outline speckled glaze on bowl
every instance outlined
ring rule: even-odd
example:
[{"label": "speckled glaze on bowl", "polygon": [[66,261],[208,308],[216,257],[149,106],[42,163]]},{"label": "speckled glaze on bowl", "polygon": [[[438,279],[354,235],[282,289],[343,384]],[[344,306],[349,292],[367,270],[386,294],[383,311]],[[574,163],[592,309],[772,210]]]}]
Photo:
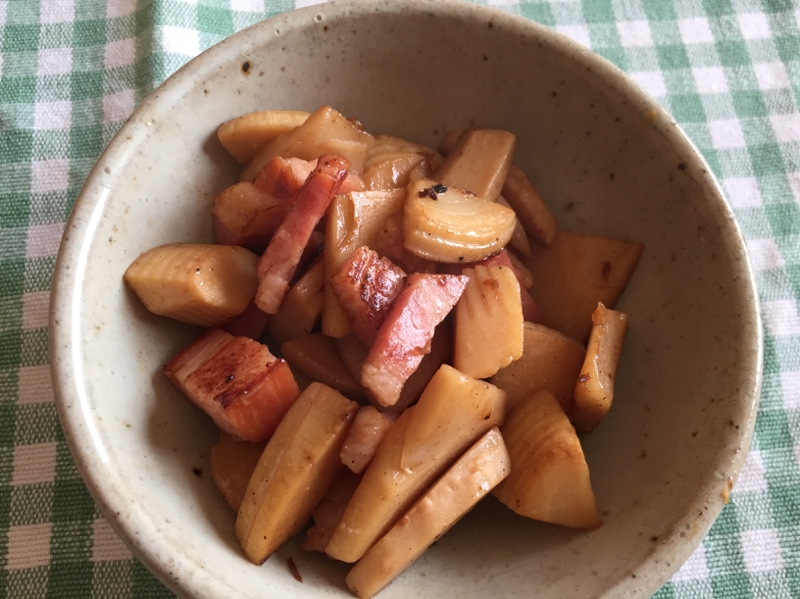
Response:
[{"label": "speckled glaze on bowl", "polygon": [[[215,489],[208,470],[209,448],[217,436],[211,422],[175,392],[162,374],[162,365],[199,331],[147,313],[122,283],[123,270],[141,251],[166,242],[211,240],[210,204],[215,194],[236,180],[238,169],[214,137],[218,124],[236,115],[268,107],[312,110],[325,103],[362,120],[369,131],[390,133],[432,145],[448,127],[475,126],[513,130],[519,137],[518,163],[538,186],[563,227],[645,242],[641,262],[618,306],[632,315],[612,411],[601,427],[583,439],[604,526],[587,534],[518,518],[490,497],[382,593],[381,597],[449,597],[628,598],[649,596],[681,565],[708,530],[744,460],[750,442],[760,384],[761,332],[752,277],[739,231],[707,167],[670,118],[614,67],[563,37],[523,19],[466,3],[393,0],[319,5],[265,21],[222,42],[187,65],[148,98],[111,143],[86,182],[66,230],[54,284],[51,329],[51,352],[58,407],[71,450],[94,498],[139,559],[180,595],[191,597],[347,597],[343,580],[348,566],[301,552],[293,539],[260,568],[244,561],[233,534],[234,516]],[[302,585],[293,578],[285,562],[291,555],[303,576]]]}]

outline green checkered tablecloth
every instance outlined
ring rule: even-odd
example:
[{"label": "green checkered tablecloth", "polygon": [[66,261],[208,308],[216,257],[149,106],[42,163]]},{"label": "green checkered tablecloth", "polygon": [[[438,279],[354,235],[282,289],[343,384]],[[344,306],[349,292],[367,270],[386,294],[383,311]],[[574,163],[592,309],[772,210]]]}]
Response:
[{"label": "green checkered tablecloth", "polygon": [[[194,55],[232,33],[271,15],[316,2],[303,0],[0,0],[0,595],[16,598],[65,597],[121,598],[173,596],[137,562],[101,516],[77,473],[58,421],[49,374],[47,339],[48,302],[55,258],[66,219],[83,182],[98,155],[136,105],[167,76]],[[730,501],[694,555],[655,596],[659,598],[800,598],[800,182],[800,3],[796,0],[488,0],[490,4],[548,25],[584,44],[622,68],[663,104],[700,148],[723,186],[746,237],[759,288],[766,334],[764,384],[753,445]]]}]

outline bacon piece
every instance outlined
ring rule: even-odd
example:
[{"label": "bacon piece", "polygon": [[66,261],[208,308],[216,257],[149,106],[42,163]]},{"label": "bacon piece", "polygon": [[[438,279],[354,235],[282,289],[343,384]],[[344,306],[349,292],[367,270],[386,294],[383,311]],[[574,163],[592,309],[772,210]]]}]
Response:
[{"label": "bacon piece", "polygon": [[331,279],[330,283],[333,291],[352,323],[355,335],[367,345],[371,346],[381,325],[384,321],[392,303],[401,291],[406,273],[387,258],[380,258],[379,254],[365,246],[359,246],[350,258]]},{"label": "bacon piece", "polygon": [[[314,169],[314,162],[296,158],[285,158],[277,155],[267,163],[253,183],[257,189],[285,202],[286,207],[289,207],[308,177]],[[346,193],[352,191],[363,191],[366,187],[362,179],[352,171],[348,171],[347,175],[341,185],[339,193]]]},{"label": "bacon piece", "polygon": [[258,270],[259,286],[255,300],[260,309],[269,314],[275,314],[278,309],[313,231],[340,187],[348,172],[349,164],[344,158],[336,156],[322,156],[319,160],[317,166],[298,193],[294,205],[275,233],[269,245],[259,261]]},{"label": "bacon piece", "polygon": [[344,441],[340,454],[340,458],[343,464],[353,472],[357,474],[362,473],[372,459],[380,442],[389,428],[397,419],[399,414],[395,412],[380,412],[372,405],[360,407]]},{"label": "bacon piece", "polygon": [[525,321],[536,323],[541,323],[541,314],[535,302],[526,288],[523,283],[525,277],[519,270],[513,262],[504,248],[497,254],[475,263],[446,264],[442,263],[439,268],[440,272],[451,274],[460,274],[465,268],[473,268],[477,265],[488,266],[496,265],[510,268],[515,275],[519,283],[523,317]]},{"label": "bacon piece", "polygon": [[361,474],[355,474],[347,468],[343,468],[321,501],[311,514],[315,524],[306,532],[306,538],[302,546],[302,550],[323,552],[334,532],[347,506],[362,478]]},{"label": "bacon piece", "polygon": [[379,331],[362,369],[361,376],[362,384],[381,406],[391,406],[397,402],[405,382],[417,368],[425,354],[429,353],[431,340],[436,326],[443,320],[457,302],[469,280],[468,276],[439,274],[411,274],[406,279],[406,286],[397,298]]},{"label": "bacon piece", "polygon": [[207,413],[222,430],[240,439],[257,442],[271,436],[283,416],[299,395],[300,391],[286,361],[273,356],[266,346],[245,337],[236,337],[220,329],[212,329],[181,352],[165,366],[165,374],[187,399]]}]

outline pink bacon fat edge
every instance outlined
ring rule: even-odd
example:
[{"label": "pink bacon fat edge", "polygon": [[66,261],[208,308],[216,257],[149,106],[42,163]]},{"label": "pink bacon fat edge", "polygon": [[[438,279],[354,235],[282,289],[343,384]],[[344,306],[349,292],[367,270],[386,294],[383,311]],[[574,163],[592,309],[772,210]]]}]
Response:
[{"label": "pink bacon fat edge", "polygon": [[256,304],[264,313],[276,314],[305,248],[314,229],[325,213],[329,204],[338,191],[349,170],[349,163],[344,157],[324,155],[320,158],[315,168],[299,191],[292,207],[284,220],[278,228],[258,264],[259,287],[255,297]]},{"label": "pink bacon fat edge", "polygon": [[519,272],[509,257],[506,250],[504,249],[498,253],[483,260],[475,263],[441,264],[440,271],[449,274],[460,274],[466,268],[472,268],[477,265],[488,266],[501,266],[510,268],[515,275],[519,283],[521,301],[524,320],[533,323],[541,323],[541,314],[535,302],[528,291],[522,283],[522,278]]},{"label": "pink bacon fat edge", "polygon": [[299,388],[287,363],[271,354],[266,346],[245,337],[236,337],[220,329],[212,329],[183,350],[165,366],[165,374],[184,396],[209,415],[220,428],[239,439],[258,442],[271,436],[281,419],[300,394]]},{"label": "pink bacon fat edge", "polygon": [[457,302],[469,280],[468,276],[440,274],[411,274],[406,279],[406,286],[397,298],[378,333],[361,371],[361,382],[379,404],[386,407],[396,404],[407,378],[417,369],[422,359],[430,350],[430,344],[435,328],[446,316]]},{"label": "pink bacon fat edge", "polygon": [[[257,189],[289,204],[294,199],[305,182],[314,169],[314,162],[296,158],[285,158],[277,155],[267,163],[254,181],[253,184]],[[347,193],[351,191],[362,191],[366,188],[363,181],[355,172],[349,171],[341,185],[338,193]]]},{"label": "pink bacon fat edge", "polygon": [[364,245],[355,250],[350,258],[331,279],[330,284],[340,304],[351,319],[355,335],[368,346],[372,345],[379,329],[386,317],[393,302],[401,291],[406,273],[387,258],[381,258],[378,253]]}]

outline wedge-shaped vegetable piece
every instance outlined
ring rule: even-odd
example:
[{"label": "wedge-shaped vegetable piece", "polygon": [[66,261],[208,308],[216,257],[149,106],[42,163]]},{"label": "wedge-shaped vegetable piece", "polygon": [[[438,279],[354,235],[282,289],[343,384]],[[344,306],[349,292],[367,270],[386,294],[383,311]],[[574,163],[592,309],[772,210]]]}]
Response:
[{"label": "wedge-shaped vegetable piece", "polygon": [[523,316],[525,321],[534,322],[539,322],[541,316],[534,302],[527,289],[530,285],[530,271],[513,259],[511,253],[504,249],[498,253],[476,263],[444,264],[439,265],[439,272],[451,274],[462,274],[466,268],[473,268],[478,265],[486,267],[493,266],[499,266],[509,268],[514,274],[519,284],[519,290]]},{"label": "wedge-shaped vegetable piece", "polygon": [[266,441],[255,443],[239,440],[225,432],[221,430],[218,442],[210,450],[210,468],[212,476],[218,488],[229,505],[238,512],[248,484],[253,472],[266,445]]},{"label": "wedge-shaped vegetable piece", "polygon": [[284,415],[299,395],[299,390],[287,363],[271,354],[267,347],[246,337],[235,337],[219,329],[212,329],[181,352],[165,366],[165,374],[188,399],[207,413],[221,429],[240,439],[257,442],[270,436]]},{"label": "wedge-shaped vegetable piece", "polygon": [[323,498],[311,514],[315,524],[307,530],[305,541],[302,546],[302,550],[323,552],[355,491],[361,480],[361,475],[353,472],[347,468],[343,468],[338,475]]},{"label": "wedge-shaped vegetable piece", "polygon": [[335,350],[332,339],[321,333],[312,333],[300,336],[285,343],[281,347],[281,353],[291,364],[301,370],[314,380],[320,381],[342,392],[354,397],[363,397],[364,393],[362,388],[358,381],[351,376],[340,360]]},{"label": "wedge-shaped vegetable piece", "polygon": [[304,525],[342,468],[338,454],[358,406],[334,390],[320,383],[312,383],[293,405],[266,446],[248,486],[236,521],[235,532],[248,560],[260,565],[286,540]]},{"label": "wedge-shaped vegetable piece", "polygon": [[407,380],[419,365],[424,355],[429,353],[435,328],[446,317],[461,295],[468,281],[467,277],[455,275],[413,274],[406,277],[406,286],[396,299],[379,331],[362,368],[361,383],[381,406],[390,406],[396,403]]},{"label": "wedge-shaped vegetable piece", "polygon": [[346,160],[339,156],[321,156],[317,166],[298,193],[297,198],[288,214],[275,233],[267,248],[258,263],[258,290],[255,297],[256,303],[261,310],[269,314],[275,314],[279,307],[316,225],[321,219],[338,190],[348,171],[349,166]]},{"label": "wedge-shaped vegetable piece", "polygon": [[373,457],[379,444],[386,432],[397,419],[397,413],[387,412],[381,413],[373,406],[362,406],[357,413],[340,453],[340,458],[345,466],[353,472],[358,474],[362,473]]},{"label": "wedge-shaped vegetable piece", "polygon": [[218,129],[217,134],[221,143],[240,164],[246,164],[263,148],[277,136],[288,132],[304,123],[310,114],[302,111],[280,110],[269,110],[246,114],[223,123]]},{"label": "wedge-shaped vegetable piece", "polygon": [[542,325],[525,322],[523,330],[523,356],[499,371],[490,379],[491,383],[506,391],[508,395],[509,409],[513,408],[519,400],[541,390],[547,390],[555,396],[565,411],[570,409],[575,386],[585,355],[585,347],[573,339]]},{"label": "wedge-shaped vegetable piece", "polygon": [[578,431],[591,431],[599,424],[610,408],[613,400],[615,376],[627,327],[628,315],[624,313],[607,309],[600,303],[592,314],[593,325],[586,351],[586,356],[575,387],[574,402],[569,412],[570,420]]},{"label": "wedge-shaped vegetable piece", "polygon": [[334,109],[324,106],[310,115],[303,124],[285,134],[279,135],[253,157],[241,174],[240,181],[253,181],[271,159],[277,156],[300,158],[306,160],[316,160],[323,155],[340,155],[347,159],[357,173],[361,173],[369,148],[373,142],[372,136],[360,130]]},{"label": "wedge-shaped vegetable piece", "polygon": [[[347,562],[355,562],[382,536],[428,487],[471,445],[483,434],[503,421],[505,409],[505,393],[490,384],[466,376],[444,364],[432,379],[416,405],[404,411],[382,440],[326,549],[328,556]],[[409,465],[403,466],[403,455]]]},{"label": "wedge-shaped vegetable piece", "polygon": [[361,599],[369,599],[411,565],[429,546],[443,535],[464,515],[507,476],[511,468],[511,462],[502,437],[495,426],[468,449],[457,461],[361,559],[346,577],[347,586]]},{"label": "wedge-shaped vegetable piece", "polygon": [[513,465],[512,473],[492,492],[498,499],[518,514],[534,519],[575,528],[594,529],[601,525],[587,465],[577,434],[555,398],[549,391],[540,391],[522,400],[508,415],[501,429]]},{"label": "wedge-shaped vegetable piece", "polygon": [[547,247],[551,246],[558,231],[557,221],[542,199],[538,191],[523,172],[516,165],[512,165],[509,171],[502,190],[503,197],[514,210],[519,221],[530,239],[540,246]]},{"label": "wedge-shaped vegetable piece", "polygon": [[591,315],[599,302],[611,308],[626,285],[637,263],[643,248],[642,244],[605,237],[574,232],[560,231],[549,249],[533,247],[531,257],[524,260],[533,274],[536,283],[531,289],[531,293],[542,314],[542,323],[565,334],[585,343],[588,338],[592,324]]},{"label": "wedge-shaped vegetable piece", "polygon": [[285,296],[278,311],[268,324],[267,329],[272,338],[281,345],[291,340],[311,332],[321,315],[323,300],[323,265],[320,259],[292,286]]},{"label": "wedge-shaped vegetable piece", "polygon": [[487,378],[523,355],[523,315],[520,297],[520,284],[511,268],[497,265],[489,266],[478,265],[462,272],[470,279],[456,307],[455,342],[453,356],[453,367],[474,378]]},{"label": "wedge-shaped vegetable piece", "polygon": [[[531,256],[530,243],[527,234],[521,224],[519,218],[517,218],[514,231],[510,240],[509,241],[509,246],[524,256]],[[511,208],[507,201],[501,196],[498,196],[497,203],[506,207]]]},{"label": "wedge-shaped vegetable piece", "polygon": [[470,191],[482,198],[494,202],[500,193],[512,163],[514,153],[516,149],[516,137],[510,132],[494,130],[470,130],[460,136],[454,148],[434,175],[435,179],[447,186],[453,186]]},{"label": "wedge-shaped vegetable piece", "polygon": [[191,324],[207,327],[220,326],[230,321],[245,310],[253,297],[257,284],[256,274],[257,256],[245,248],[207,244],[168,244],[149,250],[140,256],[129,266],[124,275],[124,281],[151,312]]},{"label": "wedge-shaped vegetable piece", "polygon": [[374,249],[385,230],[387,221],[391,215],[398,213],[402,214],[405,195],[404,190],[356,192],[337,195],[330,207],[326,227],[324,253],[325,275],[324,302],[322,318],[322,332],[333,337],[343,337],[352,330],[350,320],[340,305],[330,285],[330,281],[350,258],[358,247],[367,246]]},{"label": "wedge-shaped vegetable piece", "polygon": [[446,132],[441,139],[437,149],[445,157],[453,153],[461,137],[467,131],[464,129],[451,129]]},{"label": "wedge-shaped vegetable piece", "polygon": [[339,303],[347,314],[352,325],[355,335],[368,346],[372,345],[379,329],[385,320],[391,306],[403,287],[406,275],[404,271],[392,263],[389,259],[380,257],[378,253],[365,246],[359,246],[330,281],[330,285]]},{"label": "wedge-shaped vegetable piece", "polygon": [[257,189],[253,184],[244,182],[233,185],[215,197],[212,211],[215,240],[217,244],[242,246],[262,254],[274,232],[288,213],[283,202]]},{"label": "wedge-shaped vegetable piece", "polygon": [[448,187],[432,180],[422,179],[409,185],[405,207],[404,236],[404,247],[417,256],[434,261],[454,263],[479,261],[499,251],[509,242],[515,227],[515,214],[510,209],[454,187]]}]

